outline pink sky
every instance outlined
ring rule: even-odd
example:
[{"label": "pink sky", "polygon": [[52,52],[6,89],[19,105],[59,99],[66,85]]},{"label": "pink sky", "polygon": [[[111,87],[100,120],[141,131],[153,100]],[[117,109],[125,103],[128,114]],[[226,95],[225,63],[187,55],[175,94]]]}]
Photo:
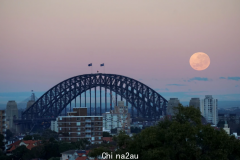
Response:
[{"label": "pink sky", "polygon": [[[199,93],[199,97],[208,94],[228,100],[240,100],[240,0],[227,1],[219,0],[201,0],[197,1],[187,0],[159,0],[145,1],[139,0],[131,1],[127,0],[115,1],[104,0],[98,1],[82,1],[76,0],[68,1],[62,0],[40,1],[24,0],[18,1],[0,0],[0,7],[0,92],[25,92],[33,89],[37,92],[44,92],[65,79],[78,75],[90,73],[91,69],[86,65],[93,62],[93,71],[102,70],[99,65],[105,62],[105,72],[124,75],[140,81],[158,91],[162,96],[166,92],[190,92],[195,92],[206,91],[203,93]],[[211,62],[209,68],[203,71],[194,71],[189,64],[189,57],[196,52],[204,52],[209,55]],[[208,81],[190,80],[195,77],[208,78]],[[234,80],[228,80],[228,77],[235,77]],[[219,79],[223,76],[227,79]],[[170,85],[176,84],[185,86]]]}]

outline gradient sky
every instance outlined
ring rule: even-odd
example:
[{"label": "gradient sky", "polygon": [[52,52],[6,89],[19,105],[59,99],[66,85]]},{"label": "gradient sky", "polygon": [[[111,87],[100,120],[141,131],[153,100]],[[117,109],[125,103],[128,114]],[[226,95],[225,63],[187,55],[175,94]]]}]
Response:
[{"label": "gradient sky", "polygon": [[[127,0],[115,1],[105,0],[97,1],[89,0],[85,1],[73,0],[69,1],[63,0],[43,0],[39,1],[25,0],[18,1],[0,0],[0,103],[5,103],[9,100],[23,101],[24,94],[33,90],[38,93],[42,94],[58,83],[68,78],[78,75],[92,73],[88,63],[93,63],[93,71],[103,71],[99,64],[105,63],[105,72],[124,75],[140,81],[154,89],[167,99],[171,97],[178,97],[182,101],[188,101],[192,96],[201,98],[209,94],[220,100],[240,100],[240,0],[234,0],[154,0],[150,1],[142,0],[131,1]],[[209,55],[211,62],[209,68],[203,71],[197,71],[192,69],[189,64],[189,58],[196,52],[204,52]]]}]

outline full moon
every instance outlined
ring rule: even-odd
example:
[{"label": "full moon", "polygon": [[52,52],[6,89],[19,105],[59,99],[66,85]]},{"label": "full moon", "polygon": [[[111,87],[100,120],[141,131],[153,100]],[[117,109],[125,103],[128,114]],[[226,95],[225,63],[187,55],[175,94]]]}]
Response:
[{"label": "full moon", "polygon": [[209,56],[205,53],[201,52],[196,52],[198,53],[194,53],[190,58],[189,62],[191,67],[194,69],[199,71],[204,70],[208,68],[210,64],[210,60]]}]

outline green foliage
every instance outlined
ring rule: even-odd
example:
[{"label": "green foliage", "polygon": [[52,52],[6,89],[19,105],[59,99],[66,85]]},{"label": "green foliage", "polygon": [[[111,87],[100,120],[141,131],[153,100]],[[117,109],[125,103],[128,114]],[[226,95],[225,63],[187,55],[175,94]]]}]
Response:
[{"label": "green foliage", "polygon": [[4,135],[0,134],[0,148],[4,147],[4,141],[3,143],[4,137]]},{"label": "green foliage", "polygon": [[92,157],[96,157],[95,158],[102,155],[103,152],[107,152],[110,153],[111,152],[108,148],[100,146],[100,147],[92,149],[88,154],[88,156]]},{"label": "green foliage", "polygon": [[23,158],[23,155],[25,159],[28,158],[29,154],[30,156],[30,150],[27,149],[26,146],[22,145],[24,146],[21,146],[17,147],[14,151],[13,149],[12,155],[13,153],[14,158],[18,159]]},{"label": "green foliage", "polygon": [[58,133],[49,129],[48,129],[44,130],[44,132],[42,133],[42,137],[45,139],[50,139],[51,137],[55,137],[53,138],[58,139]]},{"label": "green foliage", "polygon": [[32,138],[35,140],[41,140],[42,138],[39,134],[35,134],[31,136],[33,137]]},{"label": "green foliage", "polygon": [[31,154],[33,158],[44,158],[46,154],[46,151],[44,145],[39,145],[37,146],[32,148],[31,150]]},{"label": "green foliage", "polygon": [[76,149],[76,146],[73,144],[65,142],[60,142],[59,145],[59,153],[66,152],[64,151],[72,150]]},{"label": "green foliage", "polygon": [[8,129],[6,131],[6,139],[9,140],[12,136],[13,138],[13,133]]},{"label": "green foliage", "polygon": [[109,132],[103,132],[103,137],[112,137],[112,134],[111,136]]},{"label": "green foliage", "polygon": [[53,157],[48,160],[60,160],[60,157]]},{"label": "green foliage", "polygon": [[76,149],[82,150],[85,150],[87,145],[90,145],[91,144],[89,140],[85,138],[82,138],[80,139],[76,142],[71,143],[75,146]]},{"label": "green foliage", "polygon": [[23,140],[32,140],[34,138],[30,135],[25,135],[27,136],[24,136]]},{"label": "green foliage", "polygon": [[49,159],[52,157],[59,157],[62,155],[59,153],[63,153],[60,151],[61,146],[64,145],[66,144],[63,144],[59,143],[53,139],[49,139],[51,140],[45,142],[44,144],[44,148],[46,152],[46,153],[44,158]]},{"label": "green foliage", "polygon": [[[240,141],[234,137],[228,135],[223,129],[217,130],[209,125],[201,125],[201,115],[199,110],[193,107],[183,107],[181,104],[177,107],[175,107],[175,116],[172,117],[172,120],[166,119],[160,122],[155,126],[149,127],[141,131],[140,133],[130,137],[123,132],[120,132],[118,136],[114,136],[113,139],[117,144],[117,150],[114,154],[125,154],[127,151],[131,154],[138,154],[139,159],[150,160],[162,159],[171,160],[201,160],[224,159],[232,159],[230,160],[240,159]],[[101,152],[107,152],[107,149],[102,148],[97,150],[93,150],[93,155],[101,155],[100,151]]]}]

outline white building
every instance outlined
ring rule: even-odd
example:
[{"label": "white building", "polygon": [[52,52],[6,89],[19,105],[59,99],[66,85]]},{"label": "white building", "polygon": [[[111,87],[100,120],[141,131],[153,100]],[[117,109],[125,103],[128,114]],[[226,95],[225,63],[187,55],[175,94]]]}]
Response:
[{"label": "white building", "polygon": [[56,121],[51,121],[51,130],[57,132],[58,132],[58,123],[57,119],[59,118],[56,118]]},{"label": "white building", "polygon": [[124,106],[124,101],[119,101],[117,106],[114,107],[114,110],[112,110],[103,114],[103,127],[105,130],[109,130],[117,128],[122,130],[122,129],[126,131],[126,133],[130,133],[130,114],[128,112],[128,106]]},{"label": "white building", "polygon": [[200,110],[203,117],[205,118],[208,123],[213,123],[211,124],[217,125],[218,121],[218,100],[213,98],[212,95],[207,95],[206,94],[205,99],[201,100],[201,105]]}]

